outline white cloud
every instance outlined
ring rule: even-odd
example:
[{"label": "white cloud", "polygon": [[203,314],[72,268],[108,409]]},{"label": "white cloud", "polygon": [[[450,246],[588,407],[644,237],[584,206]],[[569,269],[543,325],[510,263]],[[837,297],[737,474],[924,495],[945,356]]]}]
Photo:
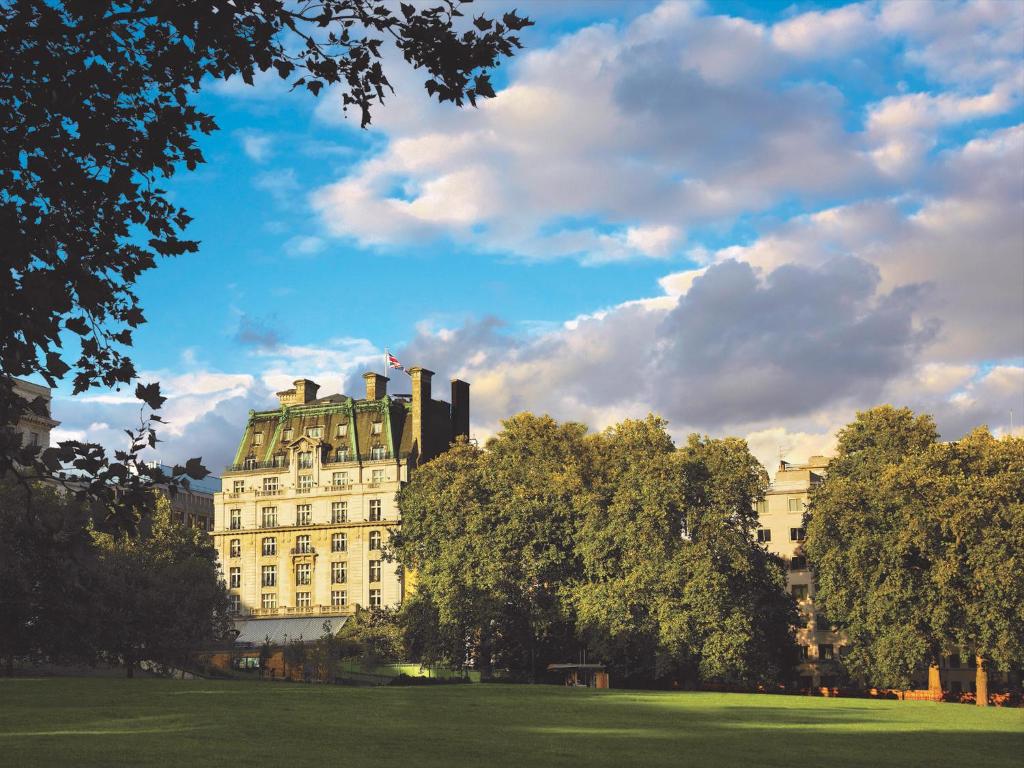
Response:
[{"label": "white cloud", "polygon": [[249,158],[258,163],[265,163],[273,156],[273,137],[266,134],[255,132],[247,131],[239,133],[239,138],[242,144],[243,151]]},{"label": "white cloud", "polygon": [[323,238],[310,235],[298,235],[290,238],[284,243],[283,248],[287,256],[295,258],[308,257],[314,256],[320,253],[326,248],[327,244]]}]

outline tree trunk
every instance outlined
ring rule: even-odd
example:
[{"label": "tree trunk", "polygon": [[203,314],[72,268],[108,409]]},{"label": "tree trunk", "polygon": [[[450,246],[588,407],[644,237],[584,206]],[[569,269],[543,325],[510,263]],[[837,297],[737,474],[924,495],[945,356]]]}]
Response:
[{"label": "tree trunk", "polygon": [[126,654],[124,661],[125,661],[126,673],[127,678],[134,678],[134,656],[131,654]]},{"label": "tree trunk", "polygon": [[941,682],[939,664],[933,663],[929,665],[928,674],[928,691],[934,696],[942,697],[942,689]]},{"label": "tree trunk", "polygon": [[977,706],[988,706],[988,675],[985,666],[985,659],[980,656],[976,656],[976,702]]},{"label": "tree trunk", "polygon": [[5,669],[5,673],[7,677],[14,677],[14,657],[13,652],[7,655],[6,660]]}]

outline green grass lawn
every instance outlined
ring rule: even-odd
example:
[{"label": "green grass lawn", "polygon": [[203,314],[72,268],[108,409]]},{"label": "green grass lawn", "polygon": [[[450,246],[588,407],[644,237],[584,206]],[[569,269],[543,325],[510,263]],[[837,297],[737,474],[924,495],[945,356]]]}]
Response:
[{"label": "green grass lawn", "polygon": [[288,766],[485,766],[768,766],[791,767],[894,766],[1020,767],[1024,762],[1024,710],[927,703],[731,694],[575,690],[542,686],[481,685],[404,688],[374,688],[147,679],[60,678],[26,679],[0,679],[0,766]]}]

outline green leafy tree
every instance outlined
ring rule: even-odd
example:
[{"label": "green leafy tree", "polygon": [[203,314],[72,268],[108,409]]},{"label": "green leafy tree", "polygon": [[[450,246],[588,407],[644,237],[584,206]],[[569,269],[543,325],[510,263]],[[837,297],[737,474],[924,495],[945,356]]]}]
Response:
[{"label": "green leafy tree", "polygon": [[[89,661],[92,656],[94,639],[90,620],[96,562],[91,540],[86,530],[89,510],[72,498],[58,494],[53,487],[36,484],[26,487],[11,477],[0,479],[0,639],[0,658],[4,662],[6,674],[12,675],[16,657],[37,661]],[[29,512],[30,495],[35,503]]]},{"label": "green leafy tree", "polygon": [[[516,33],[532,23],[512,11],[499,18],[463,18],[462,2],[439,0],[436,6],[393,5],[367,0],[211,0],[207,3],[166,0],[6,0],[0,3],[0,58],[4,63],[0,100],[5,118],[0,133],[0,226],[5,234],[0,256],[0,424],[15,424],[24,412],[43,407],[14,393],[13,377],[42,376],[51,386],[71,375],[76,394],[94,386],[121,387],[137,376],[126,350],[145,318],[133,286],[159,259],[196,251],[199,243],[184,237],[190,217],[166,192],[166,182],[182,167],[191,171],[204,161],[196,139],[217,129],[214,118],[196,108],[196,96],[206,81],[237,76],[250,85],[265,71],[315,95],[330,85],[344,106],[358,111],[363,127],[392,89],[384,68],[390,47],[423,75],[428,95],[458,105],[494,95],[488,72],[521,46]],[[0,430],[0,474],[11,470],[26,476],[52,476],[62,463],[74,463],[78,476],[98,476],[97,481],[81,487],[120,511],[121,524],[130,523],[130,509],[140,506],[150,475],[131,450],[111,462],[97,445],[68,441],[42,457],[14,432]],[[155,440],[156,417],[130,439]],[[144,390],[140,396],[152,408],[159,391]]]},{"label": "green leafy tree", "polygon": [[558,424],[548,417],[521,414],[504,422],[502,431],[482,450],[461,443],[421,468],[399,495],[404,527],[393,543],[393,555],[416,572],[417,594],[407,603],[404,619],[409,649],[422,660],[460,662],[468,657],[486,673],[493,663],[519,673],[532,672],[546,662],[574,659],[584,647],[629,677],[650,679],[690,669],[694,675],[746,682],[780,679],[795,659],[793,602],[785,592],[781,563],[752,541],[753,501],[762,495],[767,478],[742,441],[692,440],[677,452],[660,418],[624,422],[600,435],[588,435],[581,424]]},{"label": "green leafy tree", "polygon": [[892,473],[889,488],[894,500],[904,511],[906,525],[912,527],[929,547],[924,573],[927,579],[932,632],[945,652],[969,651],[977,656],[977,702],[987,704],[989,666],[1008,671],[1024,662],[1024,574],[1018,566],[1024,561],[1024,440],[1008,437],[998,441],[982,426],[957,442],[931,445],[925,452],[906,458]]},{"label": "green leafy tree", "polygon": [[817,601],[845,632],[851,644],[844,663],[851,672],[878,686],[910,687],[915,671],[925,664],[930,670],[930,688],[939,688],[938,665],[942,655],[951,651],[956,642],[952,628],[957,620],[956,597],[935,577],[942,561],[948,500],[955,494],[946,472],[934,463],[943,450],[930,416],[916,416],[910,409],[884,406],[860,413],[854,422],[839,433],[837,456],[830,462],[826,479],[813,490],[807,516],[805,550],[816,571]]},{"label": "green leafy tree", "polygon": [[468,654],[485,675],[495,667],[534,672],[538,659],[546,657],[550,647],[563,647],[572,627],[560,594],[576,571],[573,543],[575,509],[586,468],[585,427],[523,413],[503,422],[503,430],[488,443],[486,452],[461,442],[420,469],[398,496],[404,527],[392,543],[394,557],[412,568],[444,630],[439,634],[453,644],[450,659],[456,664]]},{"label": "green leafy tree", "polygon": [[95,534],[99,553],[98,613],[96,620],[101,629],[100,647],[106,656],[123,664],[130,678],[138,662],[144,660],[184,669],[189,663],[190,653],[203,644],[224,637],[230,626],[227,593],[219,574],[215,550],[207,537],[199,530],[181,525],[172,519],[168,499],[158,495],[150,512],[145,512],[139,533]]},{"label": "green leafy tree", "polygon": [[763,496],[768,478],[741,439],[705,440],[694,436],[677,452],[661,419],[651,416],[644,421],[626,421],[599,435],[601,463],[595,501],[581,521],[578,545],[584,564],[584,576],[573,591],[581,632],[603,657],[613,661],[624,674],[646,678],[687,677],[749,685],[785,680],[797,658],[793,630],[796,618],[793,602],[786,593],[782,563],[753,541],[754,502]]}]

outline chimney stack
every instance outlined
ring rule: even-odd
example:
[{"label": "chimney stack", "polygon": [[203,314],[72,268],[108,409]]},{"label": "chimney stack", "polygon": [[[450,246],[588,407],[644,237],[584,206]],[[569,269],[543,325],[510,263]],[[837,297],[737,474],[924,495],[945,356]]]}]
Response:
[{"label": "chimney stack", "polygon": [[470,410],[470,383],[457,379],[451,379],[451,439],[453,443],[458,436],[469,437]]},{"label": "chimney stack", "polygon": [[297,405],[307,404],[316,399],[317,392],[320,386],[309,379],[300,379],[293,382],[294,388],[276,393],[279,398],[281,406]]},{"label": "chimney stack", "polygon": [[431,404],[431,380],[434,372],[419,366],[414,366],[406,369],[411,378],[412,392],[412,424],[414,449],[417,455],[417,461],[421,462],[430,458],[430,452],[424,441],[428,434],[429,427],[428,423]]},{"label": "chimney stack", "polygon": [[387,382],[390,380],[385,376],[372,372],[368,372],[363,374],[366,386],[366,400],[376,400],[385,397],[387,393]]}]

